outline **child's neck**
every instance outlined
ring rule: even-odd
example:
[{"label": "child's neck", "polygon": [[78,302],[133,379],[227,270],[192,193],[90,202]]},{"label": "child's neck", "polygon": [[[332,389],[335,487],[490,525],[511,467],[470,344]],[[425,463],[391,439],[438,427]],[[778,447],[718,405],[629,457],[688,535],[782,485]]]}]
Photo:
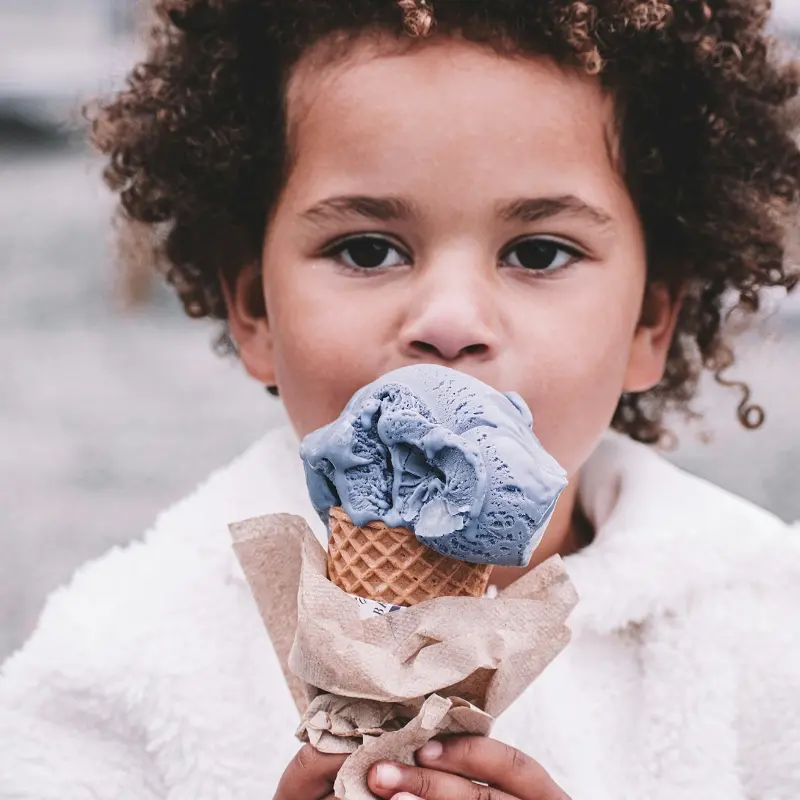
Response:
[{"label": "child's neck", "polygon": [[559,498],[553,516],[542,540],[534,552],[528,567],[494,567],[489,581],[498,588],[502,590],[526,573],[556,554],[566,556],[576,552],[590,544],[594,536],[594,530],[577,502],[578,478],[572,479]]}]

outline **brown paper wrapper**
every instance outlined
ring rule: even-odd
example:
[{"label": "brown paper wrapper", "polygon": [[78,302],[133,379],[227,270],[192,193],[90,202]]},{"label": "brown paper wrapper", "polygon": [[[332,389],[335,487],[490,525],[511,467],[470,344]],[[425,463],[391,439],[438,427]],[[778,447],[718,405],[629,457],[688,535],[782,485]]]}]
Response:
[{"label": "brown paper wrapper", "polygon": [[296,735],[326,753],[352,753],[339,772],[334,791],[340,800],[375,800],[367,788],[366,775],[372,763],[385,759],[414,764],[414,752],[434,736],[453,733],[488,734],[495,718],[504,711],[566,646],[570,638],[566,620],[579,599],[559,557],[553,557],[515,582],[496,598],[442,597],[366,620],[360,619],[357,602],[326,578],[327,555],[301,517],[282,514],[256,518],[231,525],[234,547],[274,646],[302,720]]}]

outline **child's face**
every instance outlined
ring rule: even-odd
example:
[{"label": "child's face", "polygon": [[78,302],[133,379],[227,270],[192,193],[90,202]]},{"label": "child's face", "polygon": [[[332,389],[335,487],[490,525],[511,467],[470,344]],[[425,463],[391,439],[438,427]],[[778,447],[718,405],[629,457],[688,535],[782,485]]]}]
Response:
[{"label": "child's face", "polygon": [[301,62],[287,93],[295,164],[271,221],[263,252],[263,286],[268,318],[249,315],[246,298],[255,270],[246,271],[229,298],[232,331],[249,372],[263,382],[277,384],[293,424],[301,436],[335,418],[355,390],[391,369],[416,362],[437,362],[469,373],[501,390],[520,392],[533,411],[537,436],[571,474],[579,468],[609,424],[622,391],[646,391],[661,379],[676,312],[665,291],[654,291],[645,326],[641,322],[646,270],[643,235],[637,213],[614,164],[615,134],[612,103],[593,80],[563,71],[547,59],[511,59],[456,40],[439,40],[402,54],[377,54],[360,44],[348,60],[321,71]]}]

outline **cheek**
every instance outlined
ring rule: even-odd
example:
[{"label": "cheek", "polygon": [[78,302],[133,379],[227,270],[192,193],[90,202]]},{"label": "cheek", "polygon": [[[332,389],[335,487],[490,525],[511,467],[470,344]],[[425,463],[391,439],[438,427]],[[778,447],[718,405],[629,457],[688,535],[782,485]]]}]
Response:
[{"label": "cheek", "polygon": [[[595,295],[590,302],[577,304],[569,310],[561,306],[558,318],[554,316],[548,325],[538,326],[530,331],[530,340],[536,342],[523,358],[529,367],[522,372],[528,377],[522,392],[534,412],[536,433],[544,445],[570,474],[575,474],[593,451],[612,419],[624,384],[632,339],[638,317],[638,308],[634,295],[625,300],[617,294],[617,302],[602,303]],[[544,329],[548,331],[546,337],[541,336]]]},{"label": "cheek", "polygon": [[312,281],[297,282],[268,283],[266,287],[276,375],[282,400],[295,429],[300,437],[335,419],[355,390],[374,377],[368,368],[370,326],[368,316],[348,314],[329,296],[324,287],[315,287]]},{"label": "cheek", "polygon": [[[624,381],[626,361],[620,356],[623,351],[597,348],[597,342],[591,342],[583,349],[574,352],[570,350],[569,357],[552,368],[549,391],[534,401],[540,412],[537,422],[537,433],[545,445],[570,473],[575,473],[590,455],[610,423],[618,403]],[[630,342],[620,341],[620,347],[625,348]]]}]

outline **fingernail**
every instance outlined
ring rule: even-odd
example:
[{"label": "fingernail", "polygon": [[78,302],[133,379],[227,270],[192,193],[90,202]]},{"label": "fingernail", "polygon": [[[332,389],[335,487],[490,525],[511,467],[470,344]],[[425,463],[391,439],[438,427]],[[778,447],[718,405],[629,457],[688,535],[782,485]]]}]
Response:
[{"label": "fingernail", "polygon": [[423,760],[430,761],[436,760],[441,756],[443,749],[441,742],[434,740],[430,740],[419,750],[418,754]]},{"label": "fingernail", "polygon": [[392,764],[382,763],[377,766],[376,773],[376,780],[379,786],[386,789],[391,789],[397,787],[402,781],[402,771],[396,766]]},{"label": "fingernail", "polygon": [[390,800],[422,800],[414,795],[406,792],[402,792],[393,796]]}]

